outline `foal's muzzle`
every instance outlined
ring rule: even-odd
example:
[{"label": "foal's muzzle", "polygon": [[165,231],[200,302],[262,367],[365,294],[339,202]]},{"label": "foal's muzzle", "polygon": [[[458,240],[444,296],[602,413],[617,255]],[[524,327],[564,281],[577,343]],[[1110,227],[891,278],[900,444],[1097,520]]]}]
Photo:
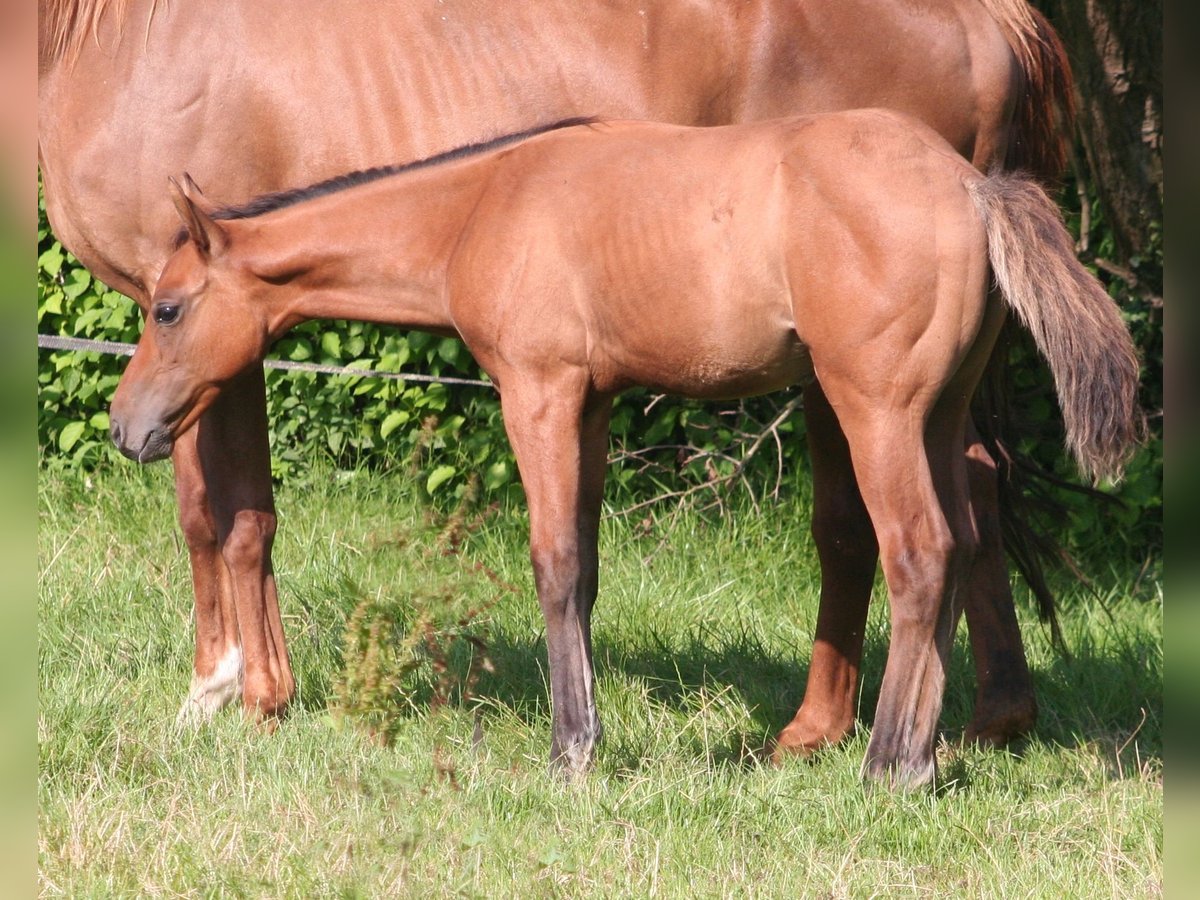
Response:
[{"label": "foal's muzzle", "polygon": [[155,427],[138,435],[129,434],[127,429],[123,428],[119,422],[114,419],[110,427],[110,435],[115,445],[124,456],[140,463],[149,463],[169,457],[173,448],[173,440],[168,429],[164,426]]}]

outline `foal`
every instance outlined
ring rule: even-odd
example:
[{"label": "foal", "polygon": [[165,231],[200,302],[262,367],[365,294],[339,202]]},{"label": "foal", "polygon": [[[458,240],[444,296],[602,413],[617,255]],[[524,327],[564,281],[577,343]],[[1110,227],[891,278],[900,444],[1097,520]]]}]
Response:
[{"label": "foal", "polygon": [[1039,187],[1018,176],[982,177],[930,128],[896,113],[869,110],[708,129],[633,122],[571,123],[453,158],[363,173],[230,209],[214,209],[187,178],[172,191],[186,231],[158,282],[143,335],[113,400],[113,438],[124,454],[143,462],[163,458],[227,383],[262,360],[273,339],[313,317],[360,319],[460,336],[496,385],[528,500],[535,583],[546,622],[553,710],[551,762],[573,773],[588,767],[601,729],[594,701],[589,619],[597,590],[597,536],[612,398],[633,384],[698,398],[742,397],[804,382],[832,413],[845,436],[843,458],[825,462],[855,476],[877,536],[891,607],[892,641],[863,772],[890,785],[927,785],[935,776],[934,742],[955,615],[955,593],[971,562],[977,538],[962,450],[970,399],[1008,307],[1028,327],[1054,372],[1072,450],[1083,469],[1096,478],[1116,475],[1138,432],[1136,356],[1115,305],[1077,260],[1056,209]]}]

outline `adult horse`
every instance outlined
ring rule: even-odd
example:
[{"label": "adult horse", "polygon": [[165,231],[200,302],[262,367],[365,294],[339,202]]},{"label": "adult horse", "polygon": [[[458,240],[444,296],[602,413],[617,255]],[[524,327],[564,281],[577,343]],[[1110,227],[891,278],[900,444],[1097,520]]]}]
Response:
[{"label": "adult horse", "polygon": [[[1069,105],[1068,74],[1057,38],[1023,0],[936,0],[919,4],[855,0],[578,4],[567,0],[515,3],[501,10],[486,2],[371,3],[292,0],[219,5],[151,0],[43,0],[39,36],[39,155],[48,215],[58,237],[99,278],[146,308],[176,232],[176,217],[161,188],[168,175],[187,169],[228,202],[374,165],[397,162],[580,113],[696,124],[746,121],[793,113],[870,106],[903,110],[928,123],[980,169],[999,163],[1054,174],[1063,159],[1057,123]],[[271,488],[262,374],[243,374],[176,446],[173,457],[181,524],[190,556],[196,608],[194,677],[180,716],[203,718],[241,694],[246,710],[263,717],[280,713],[294,693],[270,558],[276,522]],[[780,749],[804,751],[841,738],[852,725],[865,617],[878,554],[876,538],[849,470],[845,440],[818,385],[805,390],[815,480],[813,529],[822,564],[821,604],[804,703],[779,738]],[[1000,547],[995,474],[985,451],[968,437],[974,499],[983,539],[965,602],[979,684],[971,735],[1001,743],[1031,726],[1036,709]],[[590,599],[577,612],[586,624]]]},{"label": "adult horse", "polygon": [[1080,263],[1055,205],[1027,175],[981,175],[925,125],[891,111],[856,110],[720,127],[690,128],[658,123],[573,121],[405,166],[377,169],[224,209],[214,208],[191,184],[174,192],[187,235],[162,271],[141,339],[112,401],[112,437],[124,454],[143,463],[163,458],[233,378],[260,365],[270,345],[296,324],[314,318],[349,318],[460,336],[500,391],[504,421],[526,489],[534,580],[548,636],[553,719],[550,762],[573,774],[588,767],[600,734],[587,621],[577,611],[595,599],[600,511],[613,398],[631,385],[703,399],[750,395],[817,382],[836,414],[879,543],[891,610],[892,638],[863,772],[890,785],[922,786],[936,777],[934,745],[953,633],[953,599],[976,551],[964,445],[970,401],[1008,307],[1031,333],[1053,372],[1070,446],[1084,471],[1095,478],[1116,477],[1139,432],[1137,357],[1117,306]]}]

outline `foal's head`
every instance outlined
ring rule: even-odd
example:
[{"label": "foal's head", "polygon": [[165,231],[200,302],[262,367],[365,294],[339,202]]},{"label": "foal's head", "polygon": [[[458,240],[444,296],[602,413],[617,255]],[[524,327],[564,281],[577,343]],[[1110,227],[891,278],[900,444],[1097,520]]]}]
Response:
[{"label": "foal's head", "polygon": [[267,310],[261,295],[269,286],[233,247],[230,227],[214,217],[215,209],[202,195],[186,174],[181,184],[171,179],[171,194],[187,234],[165,265],[153,295],[141,337],[114,396],[111,412],[111,437],[124,455],[144,463],[168,457],[176,438],[188,429],[215,400],[224,385],[261,362],[270,341]]}]

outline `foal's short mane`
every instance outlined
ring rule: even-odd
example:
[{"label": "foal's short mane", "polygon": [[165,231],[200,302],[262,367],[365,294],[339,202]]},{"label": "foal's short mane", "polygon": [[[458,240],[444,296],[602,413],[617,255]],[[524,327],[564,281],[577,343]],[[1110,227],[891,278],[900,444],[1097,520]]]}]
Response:
[{"label": "foal's short mane", "polygon": [[255,217],[285,207],[385,178],[488,152],[551,131],[576,126],[593,124],[599,120],[594,117],[573,117],[463,146],[412,162],[376,167],[340,175],[305,187],[261,195],[243,204],[223,207],[213,212],[213,219],[242,219]]}]

